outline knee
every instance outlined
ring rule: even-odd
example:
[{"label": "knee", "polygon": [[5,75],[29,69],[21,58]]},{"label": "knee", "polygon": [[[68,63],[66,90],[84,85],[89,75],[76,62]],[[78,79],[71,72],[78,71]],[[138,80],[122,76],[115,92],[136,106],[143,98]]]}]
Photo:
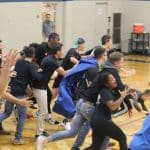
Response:
[{"label": "knee", "polygon": [[26,118],[27,115],[25,111],[24,113],[20,113],[18,114],[19,118],[23,119],[27,119]]}]

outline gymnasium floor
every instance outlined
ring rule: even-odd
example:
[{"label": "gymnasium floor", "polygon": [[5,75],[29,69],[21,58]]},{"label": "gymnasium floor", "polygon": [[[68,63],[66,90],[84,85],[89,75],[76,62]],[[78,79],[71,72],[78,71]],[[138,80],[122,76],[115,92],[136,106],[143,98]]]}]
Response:
[{"label": "gymnasium floor", "polygon": [[[136,75],[132,77],[128,78],[123,78],[124,82],[131,86],[141,90],[143,91],[144,89],[148,88],[148,84],[147,86],[148,81],[150,81],[150,57],[141,56],[129,55],[130,56],[125,56],[125,68],[135,68],[136,70]],[[11,138],[13,138],[16,124],[14,117],[14,115],[13,114],[10,118],[5,121],[4,121],[3,125],[6,130],[11,131],[11,135],[5,136],[0,136],[0,150],[34,150],[35,138],[34,139],[35,131],[35,120],[33,119],[28,119],[26,122],[25,128],[23,133],[24,137],[27,142],[27,144],[22,146],[15,146],[10,143]],[[133,134],[139,130],[141,126],[142,122],[144,118],[144,114],[140,113],[139,113],[134,110],[134,116],[131,118],[128,117],[128,114],[126,114],[113,120],[123,129],[126,134],[128,139],[128,144],[132,138]],[[46,150],[70,150],[71,146],[74,141],[74,139],[67,139],[69,140],[64,140],[56,142],[50,143],[49,143],[45,149]],[[63,130],[63,127],[58,125],[50,125],[46,123],[46,128],[47,130],[50,134],[60,130]],[[88,146],[91,142],[91,135],[89,134],[85,141],[84,145],[81,149]],[[54,114],[54,117],[58,119],[62,119],[63,118],[59,116]],[[146,101],[146,103],[148,107],[150,111],[150,102]],[[118,144],[115,144],[117,145],[113,148],[118,148]],[[30,112],[33,110],[29,110]]]}]

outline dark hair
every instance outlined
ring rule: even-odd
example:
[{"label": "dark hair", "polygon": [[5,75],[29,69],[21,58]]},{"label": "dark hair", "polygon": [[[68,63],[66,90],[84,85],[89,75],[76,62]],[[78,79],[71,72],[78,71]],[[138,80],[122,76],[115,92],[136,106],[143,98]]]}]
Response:
[{"label": "dark hair", "polygon": [[110,35],[104,35],[101,39],[102,45],[104,45],[108,42],[110,42],[108,41],[112,38],[111,37]]},{"label": "dark hair", "polygon": [[61,51],[61,49],[63,45],[64,44],[58,43],[56,43],[51,46],[51,51],[54,56],[57,52],[57,51]]},{"label": "dark hair", "polygon": [[104,48],[100,46],[97,46],[93,49],[94,53],[94,57],[97,59],[101,58],[101,56],[105,53],[105,49]]},{"label": "dark hair", "polygon": [[35,49],[39,47],[39,44],[37,43],[33,43],[29,44],[29,46],[36,48]]},{"label": "dark hair", "polygon": [[109,62],[111,62],[113,64],[118,61],[120,61],[123,56],[123,54],[119,52],[113,52],[111,53],[110,53],[108,58]]},{"label": "dark hair", "polygon": [[34,56],[35,52],[35,48],[31,46],[26,46],[23,48],[24,54],[24,56],[28,58],[32,58]]},{"label": "dark hair", "polygon": [[1,39],[0,42],[3,42]]},{"label": "dark hair", "polygon": [[52,38],[53,39],[59,38],[59,34],[56,33],[54,32],[50,34],[48,40],[49,42]]},{"label": "dark hair", "polygon": [[148,89],[146,90],[141,94],[144,95],[150,95],[150,89]]},{"label": "dark hair", "polygon": [[80,38],[77,39],[77,45],[79,45],[85,43],[85,40],[84,39],[80,37]]},{"label": "dark hair", "polygon": [[97,78],[98,78],[97,81],[99,85],[101,88],[106,87],[104,86],[108,83],[109,77],[110,74],[111,76],[111,73],[107,71],[103,71],[99,72],[99,74]]}]

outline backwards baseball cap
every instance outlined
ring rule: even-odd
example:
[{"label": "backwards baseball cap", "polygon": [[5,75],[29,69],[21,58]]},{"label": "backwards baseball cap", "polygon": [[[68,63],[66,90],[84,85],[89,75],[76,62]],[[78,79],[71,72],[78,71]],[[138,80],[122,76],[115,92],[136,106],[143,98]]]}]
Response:
[{"label": "backwards baseball cap", "polygon": [[74,47],[73,45],[74,48],[78,48],[79,45],[85,43],[85,40],[82,38],[80,37],[76,39],[74,43]]}]

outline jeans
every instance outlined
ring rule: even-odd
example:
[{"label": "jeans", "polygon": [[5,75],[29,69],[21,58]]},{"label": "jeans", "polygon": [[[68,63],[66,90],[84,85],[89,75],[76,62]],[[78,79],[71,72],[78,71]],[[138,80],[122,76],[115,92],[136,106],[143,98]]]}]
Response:
[{"label": "jeans", "polygon": [[[16,107],[18,111],[18,116],[19,118],[17,122],[17,126],[15,136],[16,139],[21,139],[22,137],[22,133],[24,126],[24,125],[26,118],[26,107],[22,106],[18,104],[16,104]],[[5,109],[3,113],[1,114],[0,115],[0,122],[1,122],[10,116],[13,110],[14,104],[8,101],[6,101],[5,105]],[[18,96],[16,97],[20,99],[25,98],[25,96]]]},{"label": "jeans", "polygon": [[72,120],[71,125],[71,129],[69,130],[62,131],[55,133],[48,137],[48,141],[55,141],[64,139],[69,138],[75,137],[78,133],[86,121],[88,121],[88,123],[91,119],[91,117],[93,113],[95,107],[87,103],[86,103],[81,99],[77,102],[76,107],[76,112]]},{"label": "jeans", "polygon": [[[77,102],[76,107],[76,111],[75,115],[72,120],[71,125],[71,129],[69,130],[62,131],[55,133],[48,137],[48,140],[49,142],[52,141],[62,140],[68,138],[72,138],[76,136],[79,132],[79,135],[73,147],[78,147],[82,145],[87,134],[90,128],[90,124],[89,123],[93,114],[95,107],[87,103],[86,103],[81,99]],[[107,147],[109,139],[107,138],[104,142],[104,149],[100,149],[102,150],[105,150]]]},{"label": "jeans", "polygon": [[[84,142],[85,139],[91,127],[89,122],[88,122],[84,123],[84,124],[79,132],[79,133],[75,142],[72,147],[77,148],[81,147]],[[101,147],[99,150],[106,150],[108,146],[110,138],[109,137],[105,137],[105,138]]]},{"label": "jeans", "polygon": [[85,139],[91,127],[89,122],[85,122],[81,129],[80,130],[77,137],[75,142],[72,147],[77,147],[77,148],[81,147],[84,142]]},{"label": "jeans", "polygon": [[37,135],[42,135],[45,128],[45,119],[48,113],[47,102],[47,89],[43,90],[45,89],[33,89],[33,93],[36,99],[38,104],[39,114],[37,118]]}]

